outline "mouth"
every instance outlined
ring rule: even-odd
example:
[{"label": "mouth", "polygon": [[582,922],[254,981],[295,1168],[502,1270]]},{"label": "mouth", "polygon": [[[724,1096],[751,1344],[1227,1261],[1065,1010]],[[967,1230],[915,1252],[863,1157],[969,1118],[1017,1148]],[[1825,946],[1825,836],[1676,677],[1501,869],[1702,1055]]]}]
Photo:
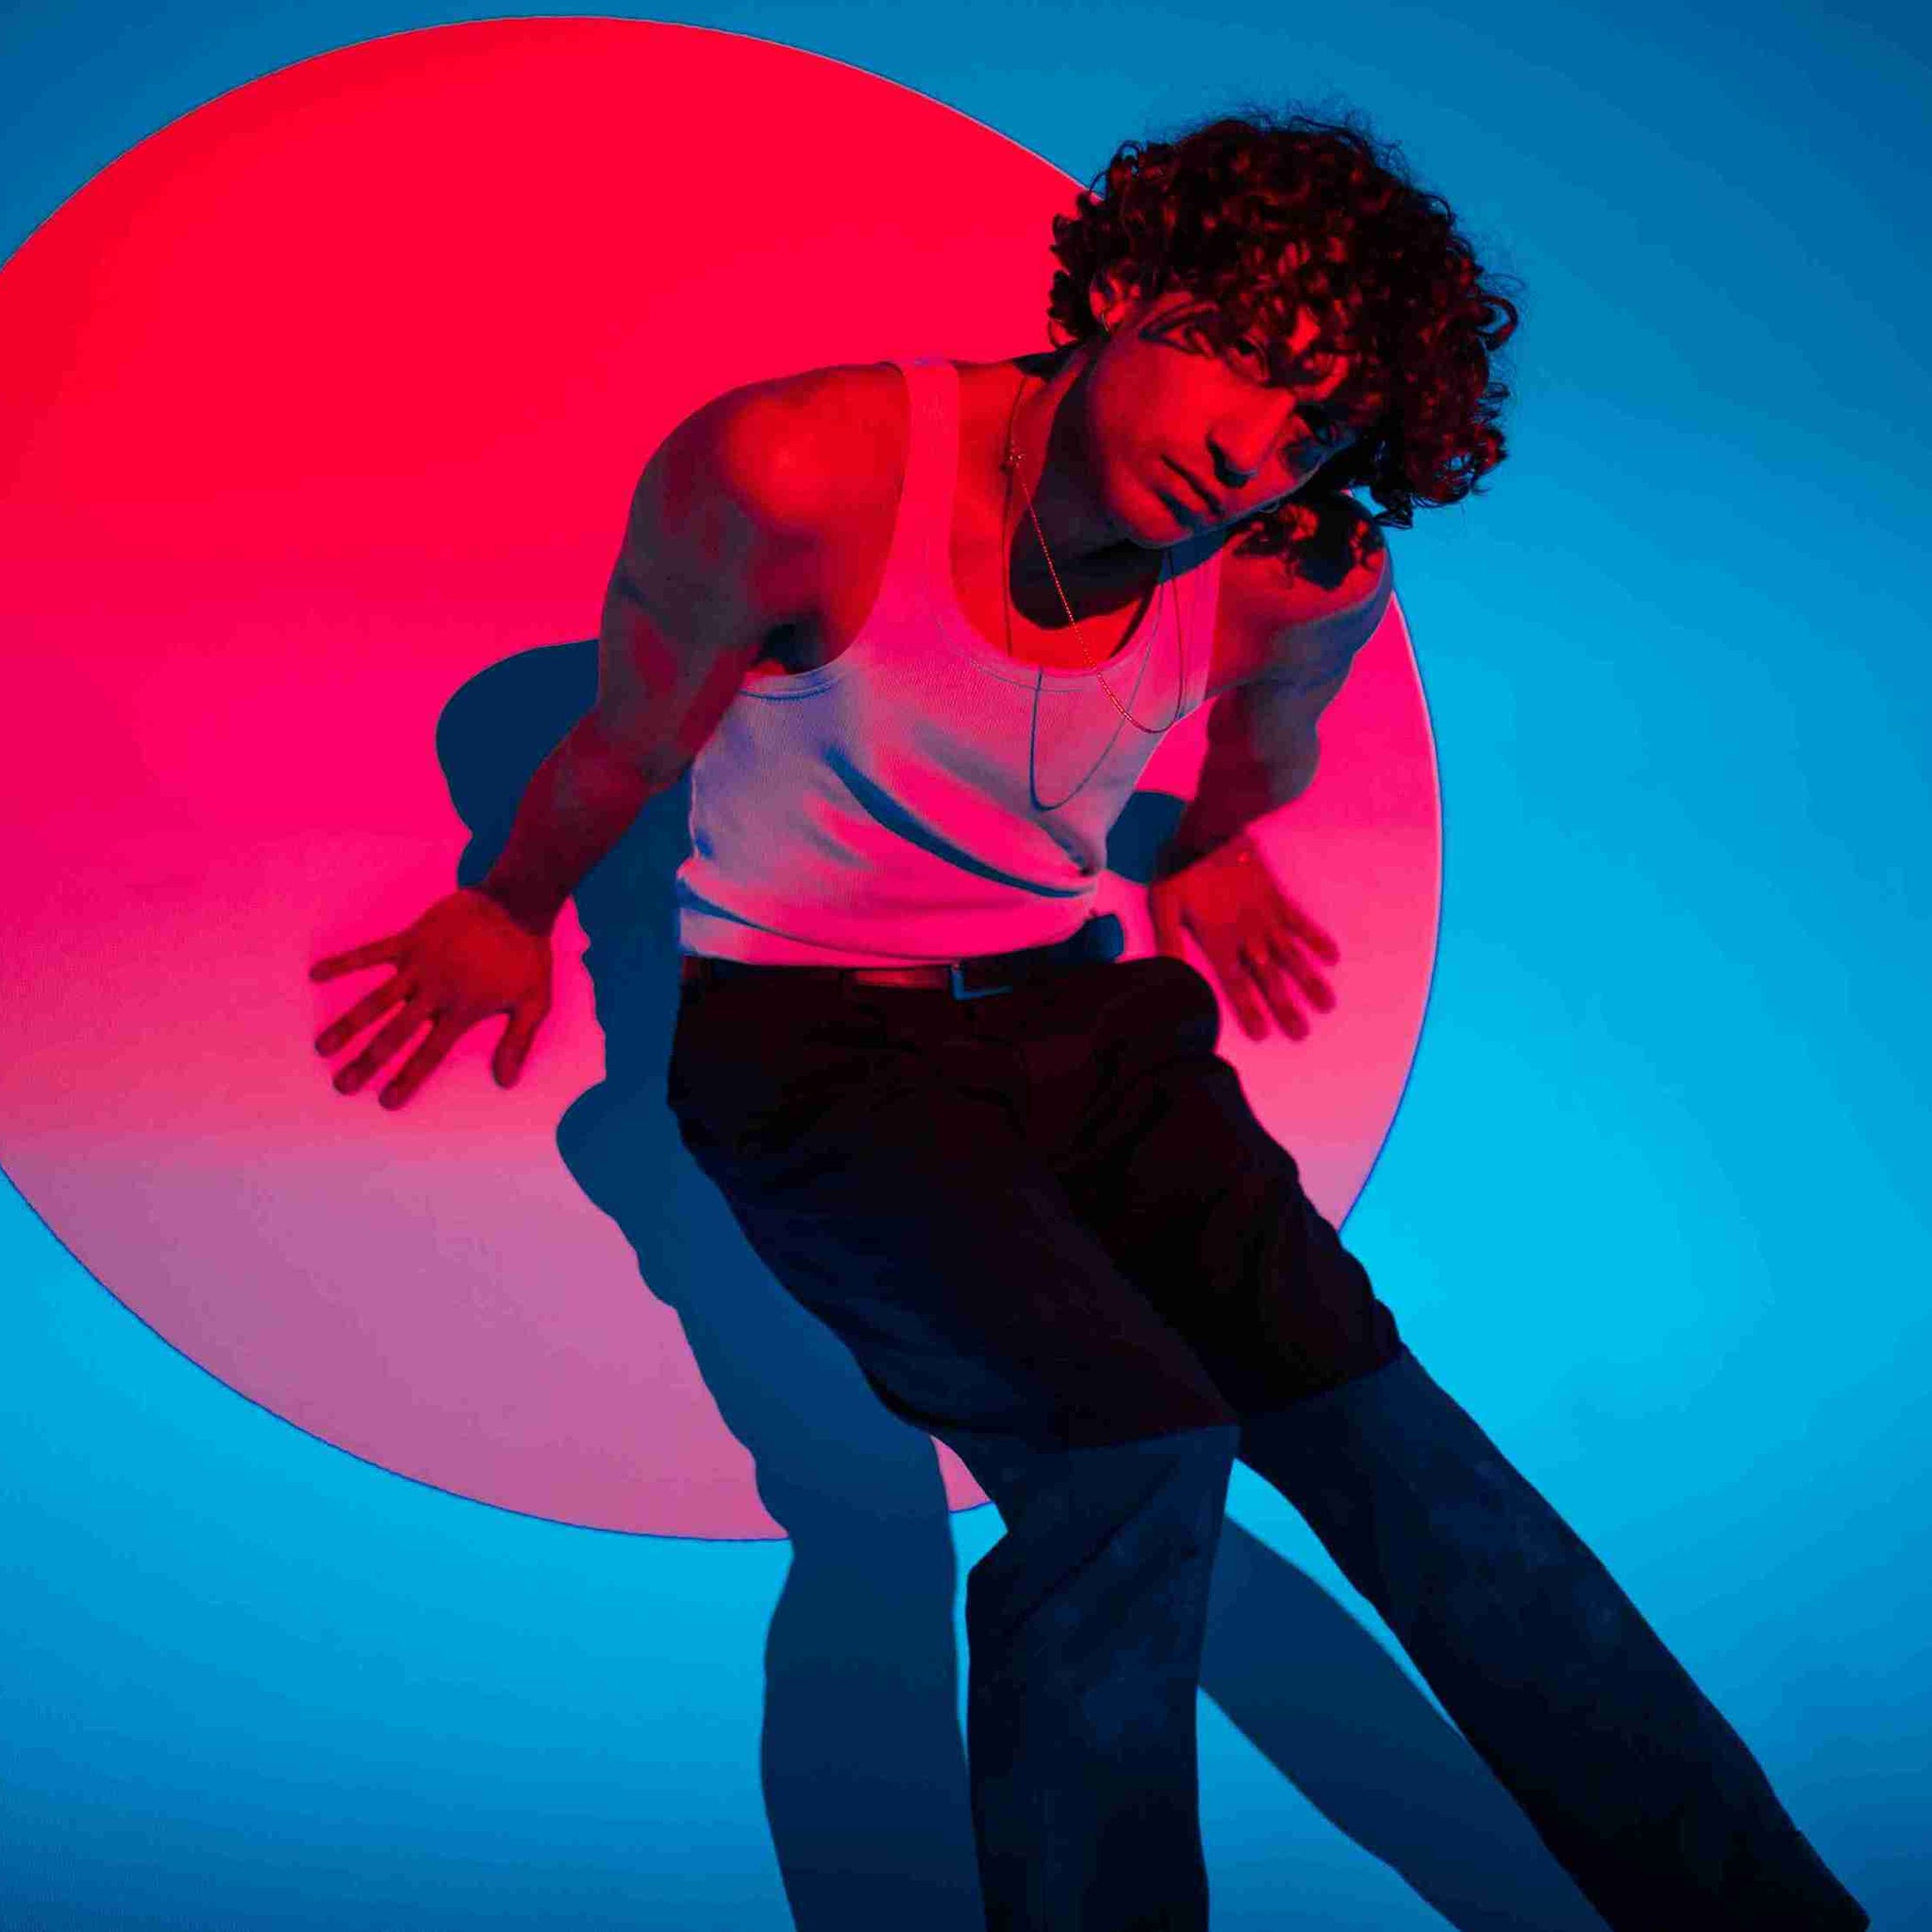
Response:
[{"label": "mouth", "polygon": [[1219,522],[1223,514],[1223,504],[1201,485],[1192,475],[1170,458],[1162,458],[1163,461],[1186,485],[1209,521]]}]

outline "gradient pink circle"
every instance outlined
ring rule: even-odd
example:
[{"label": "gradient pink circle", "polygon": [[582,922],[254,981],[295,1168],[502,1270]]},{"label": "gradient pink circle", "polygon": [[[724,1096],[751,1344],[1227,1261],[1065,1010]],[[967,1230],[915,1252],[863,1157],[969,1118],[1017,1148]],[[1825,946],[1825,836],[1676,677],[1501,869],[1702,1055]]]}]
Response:
[{"label": "gradient pink circle", "polygon": [[[553,1140],[558,1116],[603,1071],[576,924],[563,921],[557,1007],[518,1089],[495,1088],[481,1028],[402,1114],[336,1096],[309,1041],[368,979],[311,987],[309,959],[400,925],[448,886],[463,839],[431,742],[439,709],[463,680],[513,652],[591,635],[631,486],[657,440],[697,402],[745,379],[815,365],[935,353],[987,359],[1042,344],[1050,216],[1071,206],[1074,183],[999,134],[920,94],[832,60],[724,32],[605,19],[497,21],[406,33],[308,60],[225,95],[140,143],[61,208],[0,272],[0,549],[8,716],[0,793],[10,858],[0,1161],[53,1231],[125,1306],[225,1383],[309,1432],[389,1470],[500,1507],[586,1525],[709,1539],[778,1535],[669,1309],[645,1291],[632,1249],[570,1179]],[[1351,1206],[1391,1122],[1421,1028],[1440,903],[1440,809],[1427,717],[1405,626],[1392,610],[1324,724],[1324,766],[1311,791],[1262,827],[1278,875],[1340,938],[1339,1006],[1307,1042],[1247,1041],[1228,1015],[1222,1048],[1332,1219]],[[1189,791],[1206,743],[1199,713],[1159,747],[1143,785]],[[1100,903],[1127,921],[1130,957],[1153,951],[1141,891],[1109,874]],[[941,1452],[953,1506],[984,1500],[964,1469]]]}]

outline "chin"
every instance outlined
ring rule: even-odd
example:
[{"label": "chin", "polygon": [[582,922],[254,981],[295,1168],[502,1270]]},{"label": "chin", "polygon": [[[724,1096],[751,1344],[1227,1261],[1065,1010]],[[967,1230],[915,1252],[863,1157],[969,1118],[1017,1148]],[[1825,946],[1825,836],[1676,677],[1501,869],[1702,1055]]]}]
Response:
[{"label": "chin", "polygon": [[1212,526],[1204,522],[1192,525],[1179,519],[1163,505],[1158,495],[1144,494],[1128,503],[1116,498],[1110,508],[1111,520],[1122,540],[1140,549],[1152,552],[1173,549]]}]

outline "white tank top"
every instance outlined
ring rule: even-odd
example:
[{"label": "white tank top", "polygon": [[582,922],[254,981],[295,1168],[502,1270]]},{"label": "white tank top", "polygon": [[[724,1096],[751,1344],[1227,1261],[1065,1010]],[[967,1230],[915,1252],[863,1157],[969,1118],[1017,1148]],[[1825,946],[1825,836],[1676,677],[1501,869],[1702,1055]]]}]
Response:
[{"label": "white tank top", "polygon": [[[852,641],[831,663],[803,674],[748,677],[690,768],[691,853],[675,874],[680,951],[758,963],[878,965],[947,961],[1060,941],[1088,919],[1111,829],[1162,733],[1126,724],[1091,670],[1051,670],[1017,661],[970,625],[951,588],[950,535],[958,443],[958,374],[949,360],[901,363],[912,405],[906,475],[886,568],[874,607]],[[1139,724],[1156,727],[1200,706],[1211,669],[1222,533],[1208,531],[1167,552],[1158,588],[1124,648],[1104,665],[1108,683]]]}]

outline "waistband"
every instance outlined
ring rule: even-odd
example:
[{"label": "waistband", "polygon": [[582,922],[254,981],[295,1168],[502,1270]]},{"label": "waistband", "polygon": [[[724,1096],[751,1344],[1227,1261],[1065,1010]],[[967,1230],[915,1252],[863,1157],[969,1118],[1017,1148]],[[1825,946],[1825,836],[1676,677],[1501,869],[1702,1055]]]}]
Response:
[{"label": "waistband", "polygon": [[1093,916],[1065,941],[996,955],[979,956],[958,961],[898,967],[858,967],[752,963],[688,954],[681,962],[680,982],[686,984],[749,974],[845,981],[868,985],[926,988],[950,991],[955,1000],[982,998],[1051,977],[1070,967],[1119,958],[1125,941],[1120,917],[1111,913]]}]

